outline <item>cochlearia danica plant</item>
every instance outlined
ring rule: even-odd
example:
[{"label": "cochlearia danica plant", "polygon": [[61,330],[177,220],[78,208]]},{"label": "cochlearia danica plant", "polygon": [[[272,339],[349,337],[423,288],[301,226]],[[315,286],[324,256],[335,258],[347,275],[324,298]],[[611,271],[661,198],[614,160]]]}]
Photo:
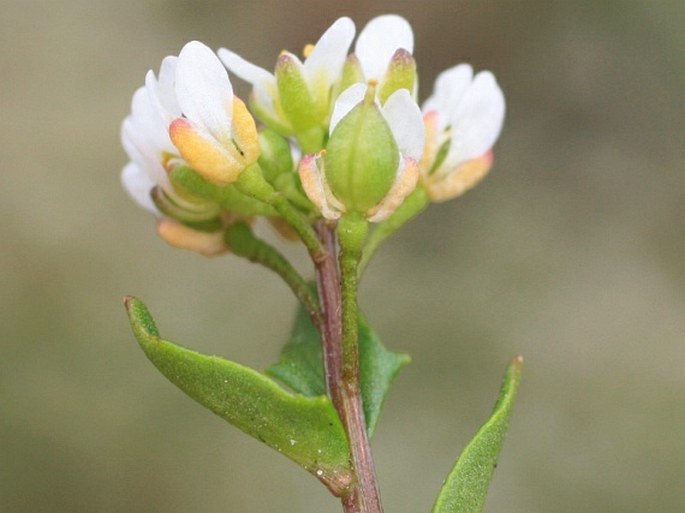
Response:
[{"label": "cochlearia danica plant", "polygon": [[[278,361],[262,373],[224,358],[198,353],[162,338],[146,306],[138,298],[124,298],[132,329],[142,349],[154,366],[183,392],[242,431],[275,449],[311,474],[341,501],[345,513],[381,513],[382,507],[370,443],[389,387],[409,357],[386,349],[357,305],[357,287],[372,256],[386,239],[432,204],[456,198],[478,183],[493,165],[493,146],[500,133],[505,113],[505,99],[492,73],[461,63],[439,74],[427,99],[419,105],[417,65],[413,56],[413,31],[406,20],[394,14],[373,18],[357,36],[354,22],[345,16],[334,22],[315,44],[305,47],[302,58],[287,51],[280,52],[273,73],[222,47],[217,53],[198,41],[187,42],[178,55],[164,58],[158,73],[148,71],[144,85],[133,94],[131,113],[122,124],[122,142],[130,161],[123,170],[121,181],[133,200],[155,215],[157,234],[170,245],[211,257],[230,253],[266,267],[283,279],[301,305]],[[517,356],[508,367],[495,409],[457,460],[435,499],[433,513],[480,513],[505,434],[520,379],[522,360]],[[279,249],[259,236],[253,228],[261,218],[282,236],[283,244],[302,243],[312,261],[311,276],[301,275]],[[234,95],[231,79],[247,81],[253,87],[246,102]]]}]

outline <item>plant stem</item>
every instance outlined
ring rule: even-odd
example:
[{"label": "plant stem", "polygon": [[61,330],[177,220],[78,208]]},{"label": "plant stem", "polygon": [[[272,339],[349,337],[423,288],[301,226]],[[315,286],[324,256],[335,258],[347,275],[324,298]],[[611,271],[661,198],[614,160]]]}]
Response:
[{"label": "plant stem", "polygon": [[368,238],[366,242],[363,250],[358,273],[361,276],[378,247],[389,237],[424,210],[428,206],[429,202],[425,189],[421,187],[417,187],[391,215],[391,216],[377,225]]},{"label": "plant stem", "polygon": [[245,194],[272,206],[295,231],[299,236],[309,252],[312,259],[315,263],[325,258],[324,251],[308,219],[289,202],[287,198],[273,188],[263,177],[261,170],[257,164],[253,164],[242,172],[235,184],[238,189]]},{"label": "plant stem", "polygon": [[359,251],[348,252],[342,247],[339,268],[335,260],[336,242],[334,227],[320,221],[315,228],[328,257],[316,264],[317,281],[323,318],[322,332],[324,362],[327,390],[344,426],[350,445],[352,465],[355,473],[355,479],[347,493],[342,496],[343,509],[347,513],[382,513],[382,509],[371,450],[366,428],[359,379],[358,325],[356,295],[357,283],[357,264],[359,260]]}]

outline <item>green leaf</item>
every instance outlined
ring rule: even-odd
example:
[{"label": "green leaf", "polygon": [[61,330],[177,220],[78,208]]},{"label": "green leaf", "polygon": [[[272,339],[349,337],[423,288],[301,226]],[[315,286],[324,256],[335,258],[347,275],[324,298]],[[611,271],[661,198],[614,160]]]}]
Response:
[{"label": "green leaf", "polygon": [[[297,313],[295,324],[288,340],[282,351],[278,362],[265,371],[281,381],[295,391],[308,396],[325,394],[325,384],[323,372],[323,360],[320,334],[312,323],[306,311],[301,306]],[[382,344],[365,319],[361,318],[359,322],[360,366],[360,373],[364,410],[369,437],[373,434],[384,400],[393,381],[400,369],[410,361],[409,355],[390,352]]]},{"label": "green leaf", "polygon": [[133,331],[145,354],[160,372],[189,396],[238,428],[280,452],[302,466],[329,487],[334,494],[339,495],[349,486],[351,475],[349,463],[349,446],[342,425],[332,404],[326,396],[306,397],[289,393],[268,377],[251,369],[218,357],[204,355],[184,348],[160,338],[156,326],[145,305],[135,298],[127,297],[125,303]]},{"label": "green leaf", "polygon": [[323,360],[320,334],[313,324],[309,315],[305,308],[301,306],[297,310],[294,326],[277,362],[266,370],[266,374],[278,379],[296,392],[310,397],[326,394],[323,367]]},{"label": "green leaf", "polygon": [[485,498],[492,475],[497,463],[497,459],[503,443],[516,394],[520,382],[523,359],[519,355],[511,363],[506,371],[500,394],[491,416],[463,451],[445,482],[433,508],[433,513],[478,513],[482,511]]},{"label": "green leaf", "polygon": [[361,390],[368,434],[373,435],[386,395],[399,370],[411,361],[410,355],[391,352],[384,347],[375,333],[364,318],[360,317],[359,322],[360,368]]}]

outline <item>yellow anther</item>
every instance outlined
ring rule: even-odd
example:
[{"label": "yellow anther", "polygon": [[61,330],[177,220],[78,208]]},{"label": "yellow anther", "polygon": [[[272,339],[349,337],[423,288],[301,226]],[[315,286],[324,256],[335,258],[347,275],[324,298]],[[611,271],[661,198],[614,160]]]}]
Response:
[{"label": "yellow anther", "polygon": [[302,52],[304,57],[307,58],[311,54],[315,47],[316,46],[312,44],[308,44],[306,45],[305,45]]}]

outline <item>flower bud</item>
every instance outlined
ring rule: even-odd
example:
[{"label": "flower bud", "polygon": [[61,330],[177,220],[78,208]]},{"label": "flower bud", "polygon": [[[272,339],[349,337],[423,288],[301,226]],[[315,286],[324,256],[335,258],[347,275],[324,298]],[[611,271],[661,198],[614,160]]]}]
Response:
[{"label": "flower bud", "polygon": [[224,230],[212,232],[199,231],[168,218],[161,218],[157,224],[157,231],[160,237],[172,246],[183,249],[187,249],[201,254],[208,257],[215,256],[228,252],[229,248],[224,241]]},{"label": "flower bud", "polygon": [[384,77],[383,81],[378,93],[379,99],[382,105],[395,91],[401,89],[406,89],[414,94],[417,88],[417,80],[416,61],[410,52],[401,48],[394,53]]},{"label": "flower bud", "polygon": [[359,83],[364,83],[366,82],[361,64],[358,58],[355,54],[350,54],[347,58],[343,67],[340,82],[337,84],[332,97],[337,98],[342,91],[344,91],[353,85]]},{"label": "flower bud", "polygon": [[261,153],[258,162],[266,180],[273,184],[277,177],[282,174],[292,172],[294,164],[289,142],[274,131],[270,129],[266,129],[259,133],[259,145]]},{"label": "flower bud", "polygon": [[293,55],[287,52],[282,52],[275,67],[275,75],[282,109],[296,131],[305,130],[320,123],[326,114],[325,110],[327,105],[322,102],[318,102],[310,88],[303,64]]},{"label": "flower bud", "polygon": [[214,230],[220,228],[220,223],[219,219],[220,209],[218,205],[200,200],[195,201],[183,198],[180,194],[171,195],[159,186],[155,186],[150,193],[153,202],[156,207],[163,215],[167,217],[202,230]]}]

